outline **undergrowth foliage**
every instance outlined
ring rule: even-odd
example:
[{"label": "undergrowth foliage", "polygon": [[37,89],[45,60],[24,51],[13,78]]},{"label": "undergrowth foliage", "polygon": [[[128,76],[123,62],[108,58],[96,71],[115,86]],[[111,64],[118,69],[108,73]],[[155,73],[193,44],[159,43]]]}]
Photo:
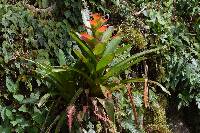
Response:
[{"label": "undergrowth foliage", "polygon": [[[65,26],[64,22],[57,22],[54,20],[46,20],[39,17],[34,16],[31,10],[27,9],[23,4],[19,3],[13,5],[5,3],[4,4],[0,3],[0,43],[0,69],[1,85],[0,89],[1,93],[1,103],[0,107],[1,113],[1,121],[0,132],[38,132],[47,126],[51,122],[47,122],[51,119],[46,120],[48,112],[51,111],[51,102],[47,101],[51,96],[43,82],[35,78],[34,66],[29,63],[24,62],[19,59],[24,58],[33,59],[38,62],[45,62],[55,64],[61,64],[66,62],[69,64],[74,62],[74,59],[70,52],[71,46],[73,42],[69,40],[69,37]],[[65,56],[69,58],[61,58],[65,55]],[[46,125],[42,123],[44,123],[49,123]],[[50,100],[56,100],[54,98]]]},{"label": "undergrowth foliage", "polygon": [[[191,103],[195,103],[200,110],[200,93],[199,88],[200,74],[200,37],[199,39],[200,31],[200,9],[198,0],[169,0],[165,1],[129,0],[113,0],[109,1],[77,0],[32,0],[28,1],[10,0],[0,0],[0,132],[4,132],[8,133],[15,132],[19,133],[26,132],[34,133],[53,132],[57,133],[65,131],[74,132],[154,132],[158,131],[167,133],[171,132],[168,125],[165,110],[173,102],[174,106],[179,109],[187,106],[190,107]],[[162,105],[162,102],[167,98],[169,105]],[[192,132],[199,132],[199,128],[194,128]],[[194,124],[198,125],[198,121],[194,121]]]}]

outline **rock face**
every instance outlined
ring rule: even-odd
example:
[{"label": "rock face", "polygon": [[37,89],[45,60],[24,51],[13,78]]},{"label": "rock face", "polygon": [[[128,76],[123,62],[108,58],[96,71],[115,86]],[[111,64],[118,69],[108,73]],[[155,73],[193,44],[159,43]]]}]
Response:
[{"label": "rock face", "polygon": [[192,101],[188,107],[184,107],[179,110],[178,110],[176,105],[169,106],[172,108],[168,109],[167,115],[168,121],[170,128],[171,129],[173,133],[200,133],[200,111],[197,106],[195,102],[193,103]]},{"label": "rock face", "polygon": [[175,117],[173,117],[169,119],[169,125],[172,132],[173,133],[190,133],[190,132],[187,126],[183,121],[184,120],[179,119],[181,118]]}]

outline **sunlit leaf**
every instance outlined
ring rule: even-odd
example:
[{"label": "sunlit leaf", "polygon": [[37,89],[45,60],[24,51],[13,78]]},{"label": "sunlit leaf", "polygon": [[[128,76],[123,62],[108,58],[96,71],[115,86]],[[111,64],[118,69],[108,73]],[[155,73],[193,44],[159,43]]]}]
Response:
[{"label": "sunlit leaf", "polygon": [[99,62],[98,62],[96,67],[96,71],[98,71],[105,68],[113,59],[114,58],[114,54],[109,54],[101,58]]},{"label": "sunlit leaf", "polygon": [[103,56],[105,56],[109,54],[114,52],[117,48],[117,47],[120,43],[121,42],[121,38],[122,37],[118,36],[114,38],[113,38],[107,45],[105,50],[103,54]]}]

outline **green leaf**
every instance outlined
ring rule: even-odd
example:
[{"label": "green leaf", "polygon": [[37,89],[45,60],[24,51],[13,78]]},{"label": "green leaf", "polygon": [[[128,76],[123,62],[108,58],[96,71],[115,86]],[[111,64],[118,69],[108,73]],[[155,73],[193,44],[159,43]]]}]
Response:
[{"label": "green leaf", "polygon": [[44,116],[42,114],[35,112],[37,113],[34,113],[32,117],[35,122],[39,124],[42,124],[44,121]]},{"label": "green leaf", "polygon": [[4,109],[1,109],[1,117],[4,122],[5,119],[5,115],[6,107],[2,108]]},{"label": "green leaf", "polygon": [[155,84],[161,88],[162,90],[163,91],[169,95],[171,95],[169,91],[159,83],[155,81],[148,80],[148,82]]},{"label": "green leaf", "polygon": [[120,82],[124,84],[128,83],[132,83],[141,82],[145,82],[145,78],[130,78],[132,79],[123,80]]},{"label": "green leaf", "polygon": [[74,52],[78,57],[88,68],[92,73],[94,70],[93,64],[91,64],[87,58],[81,53],[81,51],[73,49],[75,50],[73,50]]},{"label": "green leaf", "polygon": [[63,112],[59,113],[61,114],[55,117],[57,118],[53,121],[57,121],[58,120],[55,130],[55,132],[53,133],[60,133],[60,129],[65,121],[66,115],[64,114],[66,114],[64,110]]},{"label": "green leaf", "polygon": [[0,132],[3,133],[11,133],[11,128],[9,127],[4,127],[0,126]]},{"label": "green leaf", "polygon": [[66,65],[66,58],[64,52],[60,49],[59,48],[58,56],[59,64],[62,65]]},{"label": "green leaf", "polygon": [[11,121],[10,124],[11,122],[12,126],[15,126],[19,123],[16,121]]},{"label": "green leaf", "polygon": [[122,72],[123,71],[127,69],[133,65],[136,64],[145,59],[146,58],[141,57],[134,60],[135,61],[128,62],[124,62],[124,61],[115,65],[109,69],[107,73],[106,73],[102,79],[105,80],[109,78],[109,77],[116,76]]},{"label": "green leaf", "polygon": [[41,0],[42,4],[42,8],[47,8],[49,3],[49,1],[47,0]]},{"label": "green leaf", "polygon": [[118,36],[114,38],[113,38],[107,45],[105,50],[103,54],[103,56],[105,56],[109,54],[114,52],[117,48],[117,47],[120,43],[121,42],[121,38],[122,37]]},{"label": "green leaf", "polygon": [[13,96],[17,101],[22,102],[24,98],[24,96],[20,94],[16,95],[13,95]]},{"label": "green leaf", "polygon": [[27,109],[25,105],[22,105],[18,110],[22,112],[27,112]]},{"label": "green leaf", "polygon": [[122,53],[126,51],[130,48],[131,48],[132,45],[130,44],[126,45],[125,46],[121,48],[122,47],[118,48],[115,52],[116,57],[117,56],[121,54],[124,54]]},{"label": "green leaf", "polygon": [[16,93],[17,92],[17,88],[18,88],[17,84],[13,82],[10,78],[6,77],[6,86],[9,92]]},{"label": "green leaf", "polygon": [[102,79],[103,80],[105,80],[112,76],[118,75],[121,72],[125,70],[135,64],[139,62],[145,58],[141,58],[140,56],[143,56],[150,53],[155,52],[161,49],[165,48],[165,46],[163,47],[156,48],[154,49],[148,50],[135,54],[128,58],[122,61],[110,68],[108,72],[106,73]]},{"label": "green leaf", "polygon": [[11,111],[8,109],[6,109],[5,113],[7,117],[11,120],[13,119],[13,116],[12,111]]},{"label": "green leaf", "polygon": [[97,55],[98,55],[102,54],[105,49],[106,46],[105,43],[98,43],[95,47],[93,51],[94,54]]},{"label": "green leaf", "polygon": [[94,63],[96,63],[96,59],[94,54],[93,53],[87,46],[87,44],[83,44],[85,43],[77,36],[75,32],[71,30],[72,31],[68,31],[69,34],[77,43],[82,52],[88,53],[87,54],[87,56],[92,59]]},{"label": "green leaf", "polygon": [[109,54],[105,56],[101,58],[101,59],[98,63],[96,67],[96,71],[102,70],[103,69],[113,60],[114,56],[114,54]]}]

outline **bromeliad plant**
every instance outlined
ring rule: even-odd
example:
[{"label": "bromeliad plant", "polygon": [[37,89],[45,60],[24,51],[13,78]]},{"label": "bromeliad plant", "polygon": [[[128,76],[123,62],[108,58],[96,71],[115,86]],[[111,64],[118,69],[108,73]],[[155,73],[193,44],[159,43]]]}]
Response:
[{"label": "bromeliad plant", "polygon": [[[91,15],[91,19],[89,21],[85,21],[87,32],[77,33],[70,28],[68,30],[69,35],[77,42],[77,46],[74,46],[73,51],[75,55],[78,60],[74,66],[65,66],[67,65],[59,66],[53,66],[41,64],[37,63],[38,67],[37,71],[43,76],[43,78],[47,79],[54,83],[59,90],[60,93],[65,99],[68,104],[73,104],[79,96],[83,91],[83,90],[89,92],[89,97],[104,98],[104,102],[98,101],[101,103],[105,103],[105,99],[107,99],[107,104],[112,103],[112,95],[110,95],[115,89],[124,88],[127,83],[136,82],[143,82],[148,81],[140,78],[129,79],[127,80],[120,80],[120,73],[131,67],[132,65],[136,64],[145,59],[144,57],[145,55],[159,50],[165,47],[161,47],[137,53],[123,60],[118,63],[112,63],[116,56],[124,52],[128,49],[131,48],[131,44],[123,45],[125,46],[120,45],[123,34],[119,32],[114,35],[113,33],[114,29],[113,26],[106,25],[107,19],[103,18],[103,17],[96,13]],[[106,108],[106,104],[102,104],[110,120],[114,122],[114,108],[112,107]],[[117,82],[111,77],[114,77],[118,79]],[[158,84],[156,82],[151,82],[149,79],[149,82]],[[168,93],[163,87],[161,88]],[[93,105],[96,106],[96,104]]]},{"label": "bromeliad plant", "polygon": [[[81,71],[81,75],[87,80],[85,80],[88,84],[89,85],[87,89],[89,89],[91,94],[97,96],[102,92],[102,85],[104,89],[105,88],[110,91],[114,84],[111,82],[110,78],[113,77],[118,77],[120,73],[129,68],[133,65],[145,59],[144,55],[157,51],[165,47],[161,47],[149,50],[144,51],[133,55],[128,58],[127,58],[116,64],[112,65],[112,62],[116,56],[124,52],[129,48],[132,46],[130,44],[123,46],[125,47],[120,46],[121,39],[123,35],[119,32],[115,35],[113,37],[113,33],[114,29],[112,26],[106,25],[107,19],[104,19],[103,17],[96,13],[97,14],[92,14],[92,19],[89,20],[90,27],[86,27],[88,32],[86,32],[78,34],[71,29],[69,31],[70,36],[76,41],[79,48],[78,49],[74,49],[74,52],[78,58],[82,63],[85,71]],[[124,85],[127,82],[123,81]]]}]

